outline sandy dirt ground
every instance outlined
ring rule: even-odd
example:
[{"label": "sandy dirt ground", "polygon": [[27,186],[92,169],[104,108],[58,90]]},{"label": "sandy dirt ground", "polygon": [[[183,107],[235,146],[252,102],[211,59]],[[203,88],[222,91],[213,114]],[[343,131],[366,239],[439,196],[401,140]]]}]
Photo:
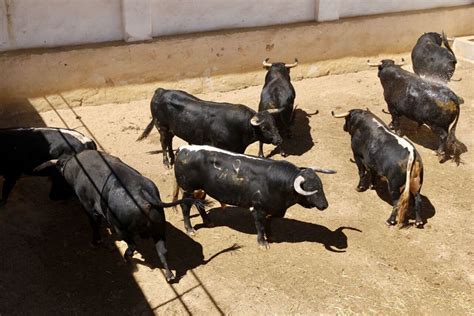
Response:
[{"label": "sandy dirt ground", "polygon": [[[12,193],[10,201],[0,212],[0,315],[34,314],[38,315],[67,314],[75,315],[112,314],[146,315],[151,314],[243,315],[262,314],[388,314],[463,315],[474,314],[474,274],[473,179],[474,65],[462,61],[454,76],[463,80],[450,83],[450,87],[465,99],[456,135],[470,150],[462,155],[463,163],[458,166],[450,161],[440,165],[432,149],[436,147],[437,140],[429,130],[406,121],[403,125],[409,138],[414,142],[424,161],[423,213],[427,221],[424,229],[388,227],[384,224],[392,207],[372,189],[360,194],[355,189],[358,179],[356,166],[348,160],[352,157],[349,135],[342,130],[343,121],[331,118],[330,109],[343,111],[355,108],[369,108],[386,122],[391,118],[381,111],[386,107],[375,68],[351,74],[322,77],[294,82],[297,95],[293,139],[287,144],[288,160],[299,166],[316,166],[338,170],[336,175],[320,175],[330,207],[323,212],[295,205],[289,209],[284,219],[273,221],[275,240],[268,251],[257,246],[254,222],[248,210],[231,207],[221,211],[217,202],[208,211],[217,227],[202,229],[200,216],[193,216],[192,222],[198,229],[194,239],[184,233],[182,216],[167,208],[169,263],[180,279],[176,284],[167,284],[151,241],[142,241],[132,263],[125,263],[122,257],[126,245],[110,237],[96,250],[89,246],[91,234],[88,221],[75,197],[57,202],[48,200],[49,183],[47,179],[26,177],[21,179]],[[173,173],[163,167],[157,130],[141,143],[135,141],[150,119],[149,99],[138,102],[78,108],[19,116],[2,123],[3,127],[23,125],[71,127],[94,137],[105,151],[117,156],[153,180],[158,186],[165,201],[172,200]],[[257,109],[261,85],[236,91],[198,95],[202,99],[246,104]],[[256,143],[245,152],[256,155],[258,149]],[[268,145],[264,149],[268,155],[274,146]],[[174,147],[184,143],[175,138]],[[321,111],[318,115],[307,116],[316,110]],[[272,159],[284,159],[276,153]]]}]

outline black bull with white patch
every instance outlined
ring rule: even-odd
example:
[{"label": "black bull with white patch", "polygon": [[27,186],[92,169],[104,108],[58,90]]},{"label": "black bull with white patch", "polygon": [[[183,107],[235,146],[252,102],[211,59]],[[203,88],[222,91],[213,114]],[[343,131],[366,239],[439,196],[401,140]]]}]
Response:
[{"label": "black bull with white patch", "polygon": [[49,161],[36,168],[41,169],[55,163],[66,180],[74,190],[89,218],[92,229],[92,244],[97,244],[101,241],[100,230],[100,223],[102,218],[106,219],[120,239],[125,241],[128,247],[124,255],[125,259],[132,257],[136,247],[134,238],[138,235],[144,238],[153,238],[159,258],[165,269],[167,282],[173,280],[174,276],[168,267],[166,255],[165,238],[166,222],[163,208],[174,206],[181,203],[196,204],[200,205],[201,201],[194,199],[185,199],[167,203],[161,201],[159,191],[154,183],[134,169],[122,162],[119,158],[94,150],[86,150],[74,156],[56,161]]},{"label": "black bull with white patch", "polygon": [[[233,153],[208,146],[181,146],[178,151],[175,168],[176,185],[173,199],[178,199],[179,189],[183,190],[183,197],[191,197],[196,190],[203,190],[212,197],[223,203],[251,209],[258,235],[257,240],[262,247],[268,247],[268,242],[271,238],[271,217],[284,217],[287,209],[293,205],[298,204],[306,208],[316,207],[320,210],[326,209],[328,205],[320,178],[316,175],[315,171],[326,173],[334,173],[335,171],[321,169],[299,168],[286,161],[277,161]],[[188,205],[182,205],[185,229],[190,234],[194,233],[189,217],[190,209]],[[203,207],[198,209],[205,225],[213,225]]]},{"label": "black bull with white patch", "polygon": [[446,85],[424,79],[397,66],[392,60],[384,60],[380,63],[378,75],[384,90],[384,97],[390,113],[392,117],[392,122],[388,125],[399,134],[401,133],[399,119],[402,115],[420,124],[425,124],[440,138],[440,142],[437,152],[441,163],[453,157],[456,162],[459,162],[459,156],[462,151],[462,144],[455,138],[455,133],[460,113],[460,105],[464,102],[462,98],[458,96],[450,89]]},{"label": "black bull with white patch", "polygon": [[370,185],[376,186],[377,177],[384,178],[387,182],[393,205],[392,213],[387,221],[388,225],[396,225],[397,214],[399,223],[405,223],[405,217],[411,195],[414,195],[416,220],[415,225],[422,228],[423,222],[421,215],[421,197],[420,192],[423,180],[423,165],[419,154],[410,142],[390,131],[388,127],[379,118],[369,111],[354,109],[346,113],[337,115],[332,112],[334,117],[345,117],[345,123],[343,129],[351,135],[351,145],[355,162],[358,168],[360,180],[355,190],[362,192],[368,189]]},{"label": "black bull with white patch", "polygon": [[66,192],[65,184],[61,176],[55,168],[50,168],[41,172],[34,172],[33,169],[40,164],[51,159],[56,159],[62,157],[69,156],[87,149],[96,149],[96,144],[90,139],[78,132],[73,130],[56,128],[5,128],[0,130],[0,174],[5,179],[2,190],[2,197],[0,201],[0,205],[5,204],[12,189],[21,175],[51,176],[53,180],[50,194],[50,198],[55,199],[62,197]]},{"label": "black bull with white patch", "polygon": [[[411,56],[414,72],[419,75],[434,78],[445,82],[450,80],[454,73],[457,61],[455,55],[450,46],[445,34],[441,34],[433,32],[429,32],[422,35],[418,40],[412,51]],[[442,47],[443,43],[445,47]]]},{"label": "black bull with white patch", "polygon": [[205,145],[210,145],[237,153],[244,153],[248,145],[256,141],[260,141],[277,145],[281,143],[281,139],[272,116],[272,110],[257,112],[243,105],[205,101],[199,99],[183,91],[173,90],[167,90],[159,88],[155,92],[151,102],[152,120],[138,139],[141,140],[147,137],[155,124],[160,134],[160,139],[163,152],[163,162],[166,167],[170,167],[174,162],[174,154],[172,148],[172,138],[176,135],[190,144]]},{"label": "black bull with white patch", "polygon": [[[261,94],[258,110],[259,112],[272,109],[282,110],[280,112],[273,114],[278,131],[282,136],[289,137],[290,135],[290,126],[292,122],[294,106],[294,100],[296,96],[295,90],[291,82],[290,73],[290,69],[297,66],[298,62],[295,58],[295,63],[291,64],[280,63],[269,63],[267,58],[263,63],[264,68],[267,69],[267,73],[265,77],[265,82]],[[259,142],[259,156],[263,158],[263,142]],[[280,145],[280,153],[284,156],[286,155]]]}]

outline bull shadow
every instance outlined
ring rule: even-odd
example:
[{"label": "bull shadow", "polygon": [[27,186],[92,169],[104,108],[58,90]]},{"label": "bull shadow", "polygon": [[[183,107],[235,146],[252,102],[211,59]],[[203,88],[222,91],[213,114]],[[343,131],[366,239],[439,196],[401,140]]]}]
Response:
[{"label": "bull shadow", "polygon": [[[299,221],[294,219],[284,218],[274,218],[272,221],[272,230],[273,236],[272,243],[291,243],[312,242],[322,244],[328,251],[337,252],[344,252],[348,245],[348,237],[342,230],[353,230],[361,232],[359,229],[350,227],[340,227],[333,231],[326,227],[321,225]],[[243,233],[257,235],[254,220],[249,210],[237,207],[228,207],[223,210],[220,208],[214,208],[209,211],[210,219],[214,222],[215,226],[225,226]],[[198,223],[194,228],[199,229],[204,226]]]},{"label": "bull shadow", "polygon": [[[291,127],[291,138],[285,137],[283,141],[282,147],[287,155],[300,156],[309,151],[314,145],[313,139],[311,135],[311,128],[309,118],[315,114],[309,114],[303,109],[296,108],[293,113],[293,121]],[[280,152],[279,148],[276,148],[266,157],[269,158]]]},{"label": "bull shadow", "polygon": [[[175,282],[178,282],[188,271],[196,268],[201,265],[205,265],[219,255],[239,249],[241,247],[235,244],[221,250],[207,259],[204,258],[203,249],[202,245],[196,241],[187,234],[178,229],[168,222],[167,221],[166,234],[166,244],[168,252],[168,264],[170,268],[176,270],[176,278]],[[144,265],[152,269],[164,269],[159,259],[152,241],[142,239],[137,241],[138,250],[144,259],[139,259],[133,258],[131,263],[134,265]]]},{"label": "bull shadow", "polygon": [[[388,187],[388,183],[380,179],[377,179],[375,184],[374,189],[379,197],[385,202],[391,206],[393,205],[392,201]],[[427,197],[421,194],[422,205],[421,203],[421,216],[424,223],[426,224],[428,219],[434,217],[436,213],[435,207],[433,205]],[[414,199],[413,196],[410,196],[409,207],[407,213],[408,219],[413,220],[415,219]],[[390,209],[386,211],[391,211],[391,209]]]}]

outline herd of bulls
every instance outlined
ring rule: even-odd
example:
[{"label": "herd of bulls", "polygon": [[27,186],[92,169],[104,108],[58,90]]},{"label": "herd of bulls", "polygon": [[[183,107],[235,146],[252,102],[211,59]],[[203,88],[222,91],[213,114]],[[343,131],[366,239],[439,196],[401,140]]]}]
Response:
[{"label": "herd of bulls", "polygon": [[[309,208],[326,209],[328,205],[318,173],[335,173],[335,171],[316,167],[299,167],[285,160],[277,161],[263,157],[263,143],[277,145],[282,156],[286,156],[280,145],[291,136],[290,129],[293,122],[295,91],[290,79],[290,69],[298,64],[269,63],[267,58],[263,63],[267,71],[257,112],[241,104],[221,103],[201,100],[183,91],[157,89],[151,101],[152,120],[138,140],[146,138],[155,126],[159,130],[164,164],[168,169],[174,166],[175,186],[173,200],[170,204],[162,201],[157,187],[153,182],[117,158],[97,150],[95,142],[74,130],[55,128],[0,128],[0,173],[4,178],[0,206],[5,205],[10,192],[21,175],[52,176],[51,199],[61,199],[74,192],[85,210],[92,228],[92,244],[100,243],[100,223],[103,218],[113,230],[128,246],[124,256],[129,259],[136,249],[134,238],[138,236],[153,239],[160,259],[166,271],[167,282],[175,278],[168,266],[166,257],[164,208],[181,205],[186,233],[195,233],[190,221],[190,209],[194,205],[201,215],[204,225],[213,225],[205,210],[206,194],[223,204],[228,204],[250,209],[255,222],[258,245],[267,248],[272,239],[271,218],[284,216],[287,209],[296,204]],[[444,34],[426,33],[418,41],[412,52],[413,73],[408,72],[391,60],[384,60],[376,64],[392,121],[388,126],[369,110],[353,109],[345,113],[332,113],[332,117],[345,119],[343,129],[350,134],[352,150],[360,178],[356,190],[362,193],[381,179],[387,182],[393,205],[387,225],[407,224],[406,212],[410,199],[414,200],[415,227],[423,227],[420,192],[423,181],[423,165],[420,155],[412,143],[401,136],[399,118],[403,116],[418,123],[427,125],[439,138],[440,143],[437,152],[441,162],[451,159],[459,163],[462,144],[454,136],[463,100],[445,85],[454,73],[456,59]],[[249,144],[260,142],[258,157],[244,154]],[[173,151],[172,140],[175,135],[190,144]],[[183,199],[178,199],[181,190]]]}]

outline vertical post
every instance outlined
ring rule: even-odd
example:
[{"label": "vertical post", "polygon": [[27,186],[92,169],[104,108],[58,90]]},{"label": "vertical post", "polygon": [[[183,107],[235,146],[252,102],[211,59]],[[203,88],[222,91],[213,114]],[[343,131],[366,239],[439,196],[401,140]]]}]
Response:
[{"label": "vertical post", "polygon": [[151,5],[151,0],[122,0],[122,12],[123,30],[124,40],[127,42],[150,40],[152,39],[152,28]]},{"label": "vertical post", "polygon": [[340,16],[339,14],[340,0],[315,0],[316,5],[315,6],[315,20],[319,22],[327,21],[338,20]]}]

